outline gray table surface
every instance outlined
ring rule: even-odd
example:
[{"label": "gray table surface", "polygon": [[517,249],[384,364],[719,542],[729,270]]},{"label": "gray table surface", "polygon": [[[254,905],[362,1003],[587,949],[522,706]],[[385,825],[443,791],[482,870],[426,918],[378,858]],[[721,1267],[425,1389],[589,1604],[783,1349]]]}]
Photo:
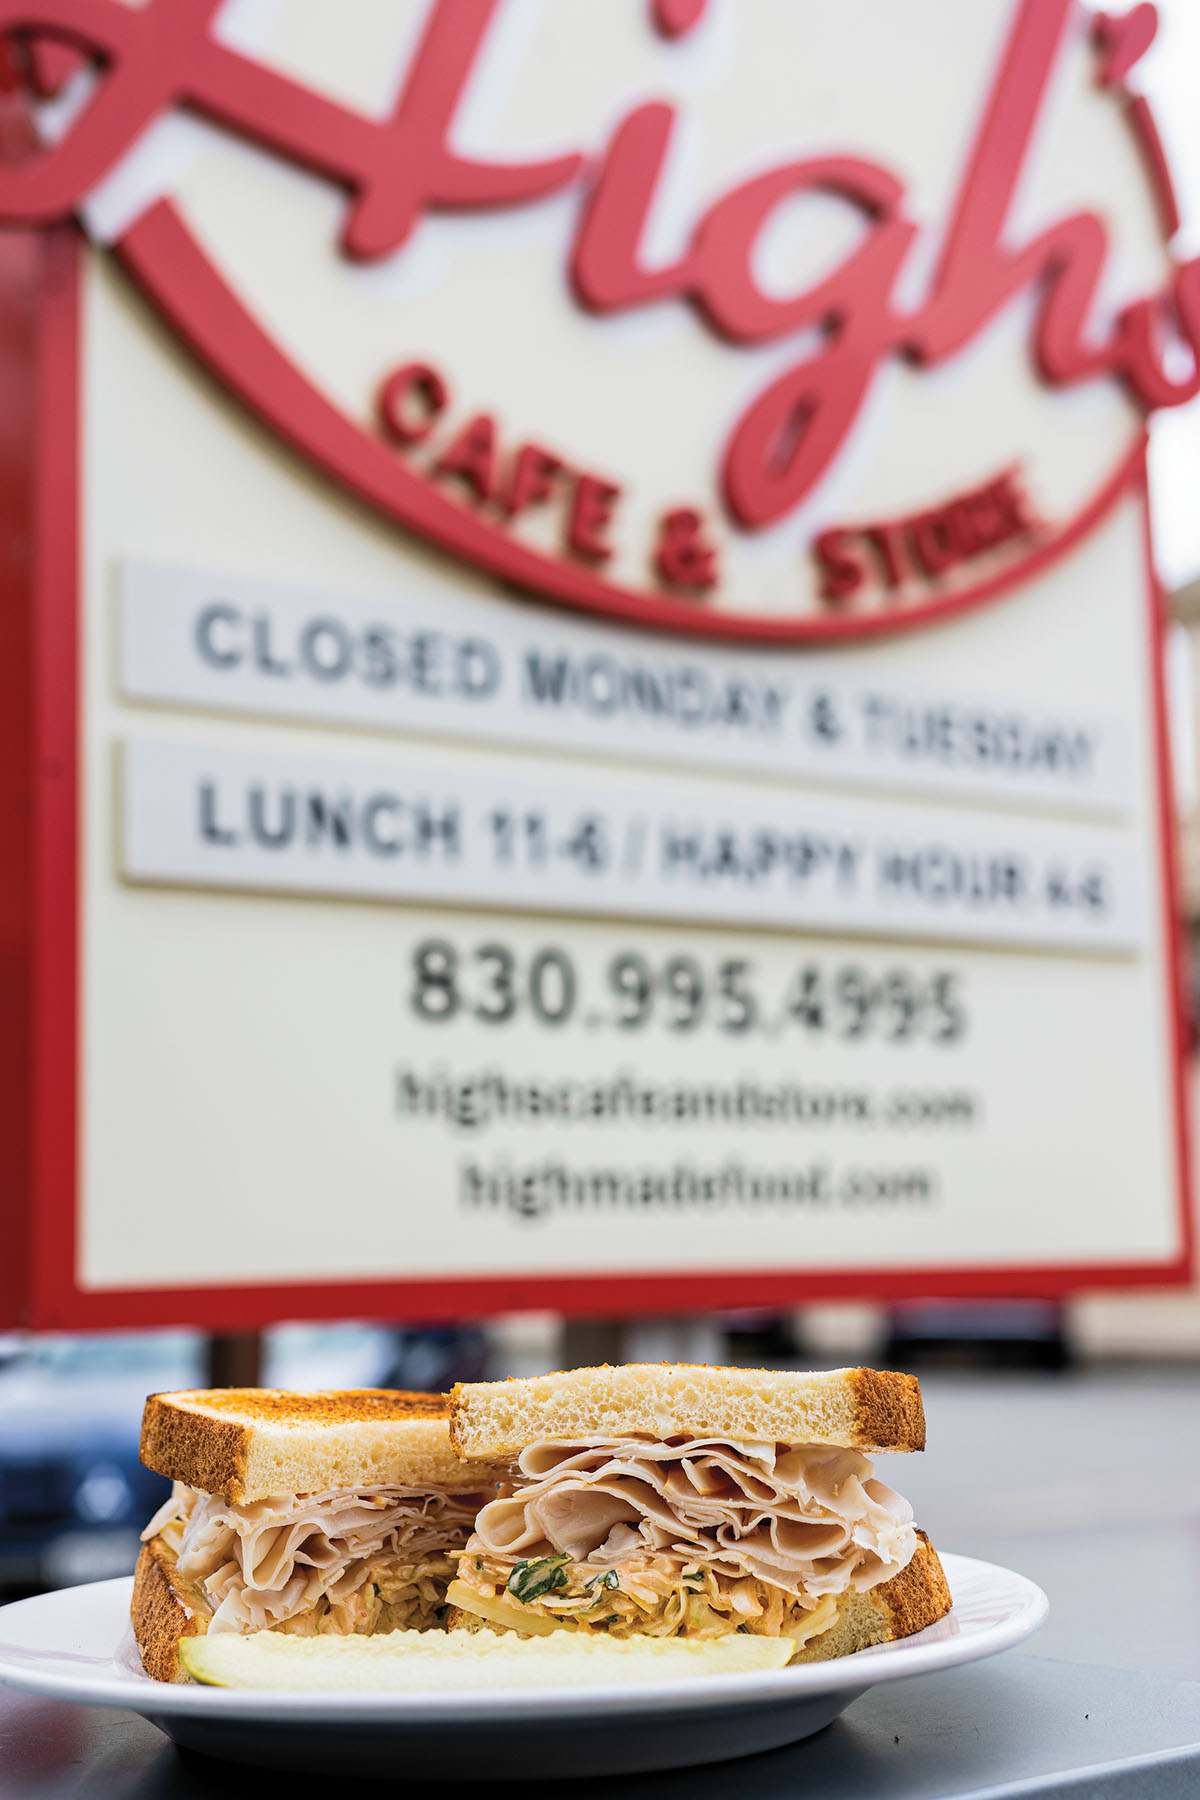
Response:
[{"label": "gray table surface", "polygon": [[[744,1789],[758,1800],[804,1795],[804,1800],[994,1800],[1054,1795],[1073,1800],[1200,1800],[1200,1375],[1191,1370],[1045,1376],[923,1378],[931,1446],[923,1458],[879,1458],[879,1472],[909,1496],[936,1545],[1015,1567],[1043,1585],[1052,1601],[1050,1621],[1028,1645],[991,1661],[875,1689],[817,1737],[766,1755],[698,1770],[621,1781],[622,1795],[699,1800]],[[0,1691],[0,1800],[64,1800],[68,1796],[112,1796],[116,1800],[186,1800],[264,1792],[264,1774],[177,1753],[152,1726],[134,1715],[61,1705]],[[295,1800],[329,1796],[330,1779],[287,1776]]]}]

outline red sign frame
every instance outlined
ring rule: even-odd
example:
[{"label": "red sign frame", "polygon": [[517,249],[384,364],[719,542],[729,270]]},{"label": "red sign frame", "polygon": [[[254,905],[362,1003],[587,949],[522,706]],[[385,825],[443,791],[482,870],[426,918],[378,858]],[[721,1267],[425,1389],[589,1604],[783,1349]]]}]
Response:
[{"label": "red sign frame", "polygon": [[1146,522],[1146,627],[1151,636],[1162,899],[1172,954],[1168,966],[1181,1251],[1166,1263],[903,1269],[708,1271],[672,1276],[599,1271],[586,1277],[549,1275],[87,1291],[77,1280],[80,930],[78,846],[78,416],[80,240],[73,226],[0,234],[0,733],[0,816],[10,846],[0,878],[4,982],[0,1005],[0,1177],[10,1198],[0,1279],[0,1322],[49,1330],[184,1325],[223,1330],[261,1326],[282,1318],[370,1317],[414,1320],[485,1314],[550,1304],[565,1313],[613,1315],[866,1297],[882,1299],[927,1295],[1062,1296],[1086,1288],[1184,1283],[1193,1272],[1194,1232],[1184,1070],[1183,969],[1176,902],[1174,823],[1162,653],[1166,614],[1151,563],[1144,447],[1125,469],[1091,524],[1131,489],[1139,496]]}]

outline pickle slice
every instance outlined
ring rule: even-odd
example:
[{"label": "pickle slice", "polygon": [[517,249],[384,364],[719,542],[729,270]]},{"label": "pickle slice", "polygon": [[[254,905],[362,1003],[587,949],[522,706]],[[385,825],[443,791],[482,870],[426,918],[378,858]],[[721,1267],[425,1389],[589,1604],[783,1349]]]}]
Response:
[{"label": "pickle slice", "polygon": [[421,1692],[643,1683],[710,1675],[779,1669],[790,1659],[792,1641],[737,1634],[703,1641],[630,1637],[619,1640],[567,1631],[525,1640],[509,1632],[403,1631],[366,1636],[303,1637],[264,1631],[245,1635],[222,1633],[182,1639],[179,1656],[192,1679],[207,1685],[280,1691]]}]

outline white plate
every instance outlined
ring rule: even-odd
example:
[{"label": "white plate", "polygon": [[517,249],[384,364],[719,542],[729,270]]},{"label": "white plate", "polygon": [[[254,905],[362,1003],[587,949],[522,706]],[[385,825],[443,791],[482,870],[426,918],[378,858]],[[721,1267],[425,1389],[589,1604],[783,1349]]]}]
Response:
[{"label": "white plate", "polygon": [[57,1699],[139,1712],[184,1747],[240,1762],[340,1775],[373,1774],[532,1779],[567,1774],[613,1774],[703,1764],[779,1747],[817,1731],[875,1683],[954,1667],[1010,1648],[1033,1633],[1047,1616],[1048,1602],[1039,1587],[1014,1572],[972,1558],[942,1556],[955,1604],[947,1617],[908,1639],[829,1662],[769,1672],[697,1677],[658,1684],[415,1695],[274,1693],[154,1683],[141,1670],[127,1617],[132,1583],[128,1577],[49,1593],[0,1608],[0,1684]]}]

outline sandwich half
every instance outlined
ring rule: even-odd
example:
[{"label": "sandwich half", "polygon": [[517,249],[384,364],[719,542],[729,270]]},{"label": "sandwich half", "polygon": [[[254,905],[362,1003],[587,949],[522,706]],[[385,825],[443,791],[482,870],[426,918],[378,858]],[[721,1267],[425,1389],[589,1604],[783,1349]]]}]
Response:
[{"label": "sandwich half", "polygon": [[451,1397],[451,1438],[460,1456],[517,1463],[518,1482],[483,1505],[449,1591],[455,1628],[497,1627],[536,1635],[561,1629],[704,1638],[739,1632],[793,1639],[793,1660],[820,1660],[911,1634],[948,1612],[952,1600],[935,1550],[915,1528],[909,1504],[874,1475],[868,1452],[922,1450],[925,1427],[918,1382],[912,1376],[859,1369],[801,1374],[667,1365],[630,1365],[455,1387]]},{"label": "sandwich half", "polygon": [[173,1479],[173,1494],[146,1527],[134,1584],[132,1620],[144,1667],[156,1680],[187,1680],[177,1652],[181,1637],[221,1631],[355,1634],[443,1625],[448,1587],[480,1506],[495,1495],[498,1470],[487,1462],[456,1457],[449,1442],[447,1399],[440,1395],[369,1390],[301,1394],[265,1389],[230,1389],[156,1394],[145,1402],[140,1455],[146,1466]]}]

